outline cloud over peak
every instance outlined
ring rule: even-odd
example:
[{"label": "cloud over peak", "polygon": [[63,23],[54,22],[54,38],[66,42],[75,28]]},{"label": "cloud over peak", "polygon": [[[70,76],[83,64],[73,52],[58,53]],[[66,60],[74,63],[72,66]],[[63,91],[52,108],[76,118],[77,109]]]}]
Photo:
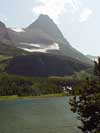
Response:
[{"label": "cloud over peak", "polygon": [[88,19],[92,14],[93,13],[91,9],[88,8],[84,8],[86,9],[83,9],[80,15],[80,22],[86,22]]},{"label": "cloud over peak", "polygon": [[92,10],[88,8],[87,9],[85,4],[85,7],[82,0],[48,0],[50,1],[46,0],[36,0],[36,1],[33,7],[32,12],[36,14],[36,15],[43,14],[50,16],[57,24],[58,22],[58,18],[59,20],[60,16],[64,15],[66,13],[70,13],[70,14],[73,18],[76,17],[72,15],[74,15],[78,16],[76,15],[80,16],[78,17],[80,22],[82,22],[87,21],[89,17],[92,13]]},{"label": "cloud over peak", "polygon": [[34,8],[33,6],[33,12],[37,14],[42,14],[49,15],[52,19],[57,20],[60,15],[61,15],[66,11],[65,6],[65,0],[49,0],[51,1],[45,0],[39,0],[37,2],[37,4],[35,4]]},{"label": "cloud over peak", "polygon": [[0,14],[0,21],[4,21],[3,22],[7,21],[7,17],[3,14]]}]

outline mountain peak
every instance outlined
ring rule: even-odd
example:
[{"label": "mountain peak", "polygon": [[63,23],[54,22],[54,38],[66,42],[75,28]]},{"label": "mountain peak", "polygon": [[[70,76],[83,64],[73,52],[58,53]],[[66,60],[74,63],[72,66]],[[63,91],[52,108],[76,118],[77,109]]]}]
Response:
[{"label": "mountain peak", "polygon": [[[55,26],[57,27],[55,23],[53,21],[48,15],[40,14],[40,15],[37,20],[30,25],[28,25],[30,26],[26,28],[29,29],[33,29],[34,27],[38,28],[37,27],[41,28],[45,28],[45,27],[54,25]],[[53,27],[51,27],[51,28],[52,28]]]},{"label": "mountain peak", "polygon": [[54,23],[53,21],[48,15],[40,14],[40,15],[37,20],[40,21],[49,21],[47,22],[51,23],[49,22]]},{"label": "mountain peak", "polygon": [[39,17],[40,18],[46,18],[50,19],[50,17],[49,16],[44,14],[40,14]]},{"label": "mountain peak", "polygon": [[25,29],[28,30],[39,29],[46,33],[50,36],[54,38],[56,40],[64,39],[63,40],[65,41],[63,34],[61,32],[58,27],[48,15],[45,15],[41,14],[35,22],[34,22]]}]

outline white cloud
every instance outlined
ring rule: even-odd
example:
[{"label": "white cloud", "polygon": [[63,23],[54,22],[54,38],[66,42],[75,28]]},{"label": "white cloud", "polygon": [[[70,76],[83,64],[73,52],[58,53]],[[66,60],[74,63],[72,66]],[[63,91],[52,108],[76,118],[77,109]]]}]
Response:
[{"label": "white cloud", "polygon": [[7,21],[7,19],[5,15],[4,14],[0,14],[0,21],[4,21],[2,22]]},{"label": "white cloud", "polygon": [[[58,43],[54,43],[48,46],[42,46],[42,44],[38,44],[38,46],[41,46],[37,49],[38,48],[30,48],[32,49],[20,47],[19,48],[26,50],[24,51],[33,52],[41,52],[45,53],[49,50],[59,50],[59,48],[60,48]],[[29,44],[27,42],[26,45],[37,46],[37,44]],[[21,44],[25,44],[26,43],[21,43]]]},{"label": "white cloud", "polygon": [[33,10],[32,8],[33,13],[37,14],[35,15],[44,14],[50,16],[57,24],[60,17],[61,16],[62,16],[66,13],[70,13],[71,18],[73,18],[73,20],[76,20],[76,17],[78,21],[82,22],[87,21],[89,17],[92,13],[92,10],[87,7],[86,9],[86,4],[82,2],[84,1],[80,0],[37,0],[34,5]]},{"label": "white cloud", "polygon": [[73,13],[77,11],[80,7],[81,3],[80,0],[37,0],[37,5],[36,2],[32,10],[33,12],[33,13],[38,14],[42,14],[49,15],[54,21],[55,19],[56,23],[59,17],[60,16],[64,14],[65,12],[69,12]]},{"label": "white cloud", "polygon": [[14,28],[11,30],[18,32],[26,32],[21,28]]},{"label": "white cloud", "polygon": [[65,12],[65,0],[48,0],[50,1],[46,0],[40,0],[40,2],[41,4],[38,3],[33,9],[33,13],[34,12],[37,14],[44,14],[49,15],[52,19],[57,20],[59,16]]},{"label": "white cloud", "polygon": [[81,4],[81,0],[66,0],[66,5],[67,9],[65,10],[69,11],[68,10],[72,12],[73,13],[74,13],[80,9],[82,2]]},{"label": "white cloud", "polygon": [[88,19],[92,14],[93,13],[91,9],[87,8],[86,8],[84,9],[83,9],[80,15],[80,20],[79,18],[80,22],[86,22]]}]

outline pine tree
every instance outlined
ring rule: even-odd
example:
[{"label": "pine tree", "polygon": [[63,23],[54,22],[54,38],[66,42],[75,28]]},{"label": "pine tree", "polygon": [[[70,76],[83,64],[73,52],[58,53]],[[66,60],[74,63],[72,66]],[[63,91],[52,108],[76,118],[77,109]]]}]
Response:
[{"label": "pine tree", "polygon": [[70,101],[71,109],[73,112],[77,112],[79,117],[78,117],[82,124],[78,127],[83,131],[81,132],[88,133],[96,133],[100,131],[100,58],[99,56],[97,63],[95,60],[94,74],[95,72],[96,78],[93,80],[91,80],[87,78],[85,82],[84,80],[84,85],[82,87],[82,91],[80,95],[81,96],[74,96]]},{"label": "pine tree", "polygon": [[94,61],[95,66],[94,69],[94,74],[98,80],[100,84],[100,58],[99,56],[97,61]]}]

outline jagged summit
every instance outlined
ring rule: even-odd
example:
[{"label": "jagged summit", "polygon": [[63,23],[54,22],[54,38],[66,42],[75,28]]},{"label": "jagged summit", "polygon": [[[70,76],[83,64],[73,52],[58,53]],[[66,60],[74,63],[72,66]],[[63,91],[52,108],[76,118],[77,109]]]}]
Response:
[{"label": "jagged summit", "polygon": [[[32,28],[34,28],[34,24],[36,26],[42,25],[41,26],[45,24],[45,23],[52,25],[50,24],[52,24],[56,25],[55,24],[51,18],[47,15],[45,15],[41,14],[36,20],[36,21],[32,23],[32,24],[27,27],[27,29]],[[45,26],[46,26],[47,25],[45,25]]]},{"label": "jagged summit", "polygon": [[39,17],[40,18],[44,18],[42,17],[49,19],[51,19],[52,22],[52,20],[49,16],[44,14],[40,14]]},{"label": "jagged summit", "polygon": [[[53,20],[47,15],[45,15],[41,14],[38,18],[34,23],[34,24],[38,23],[39,25],[41,22],[42,25],[46,23],[46,24],[51,25],[56,25]],[[45,26],[46,26],[46,25],[45,24]],[[56,26],[56,27],[57,27],[58,26]]]}]

